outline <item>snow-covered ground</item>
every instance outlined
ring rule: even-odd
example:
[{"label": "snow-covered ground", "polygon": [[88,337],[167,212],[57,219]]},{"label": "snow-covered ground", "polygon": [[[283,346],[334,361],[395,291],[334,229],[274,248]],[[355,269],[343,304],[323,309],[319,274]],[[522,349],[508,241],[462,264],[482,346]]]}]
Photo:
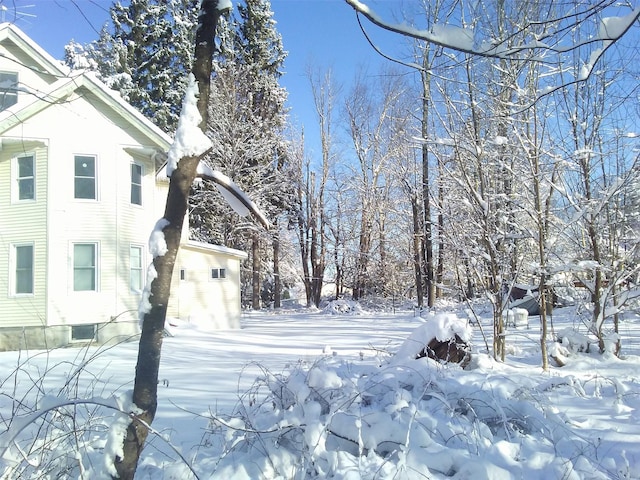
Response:
[{"label": "snow-covered ground", "polygon": [[[303,479],[307,478],[366,479],[621,479],[640,478],[640,317],[631,315],[621,323],[622,359],[592,352],[570,353],[565,367],[541,371],[538,318],[532,316],[529,327],[510,328],[507,334],[507,362],[497,364],[487,353],[478,325],[472,326],[474,356],[467,369],[408,356],[405,341],[423,324],[466,318],[462,309],[418,317],[411,311],[385,313],[333,307],[324,311],[307,309],[245,314],[242,330],[210,332],[182,323],[164,340],[159,387],[159,407],[136,479]],[[108,439],[117,404],[122,406],[131,388],[138,344],[128,343],[110,347],[73,348],[44,352],[0,352],[0,461],[0,478],[98,478],[105,473],[104,461],[114,450]],[[554,331],[581,326],[571,309],[554,311]],[[490,319],[482,319],[485,335],[491,332]]]}]

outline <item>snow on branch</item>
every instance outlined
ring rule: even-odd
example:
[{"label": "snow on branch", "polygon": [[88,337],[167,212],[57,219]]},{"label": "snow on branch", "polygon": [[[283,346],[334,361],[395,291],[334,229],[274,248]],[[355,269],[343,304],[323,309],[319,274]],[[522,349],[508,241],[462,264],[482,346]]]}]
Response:
[{"label": "snow on branch", "polygon": [[[507,59],[529,51],[547,51],[559,54],[568,52],[590,43],[602,41],[603,45],[600,53],[596,52],[592,55],[588,64],[592,66],[606,49],[622,37],[640,17],[640,7],[636,7],[629,14],[619,17],[608,17],[603,19],[597,37],[582,41],[563,48],[558,41],[548,42],[553,39],[551,35],[546,35],[544,39],[538,38],[532,33],[533,38],[530,42],[507,47],[503,38],[480,42],[476,41],[476,30],[445,24],[434,24],[428,30],[416,28],[406,24],[391,23],[386,21],[366,4],[359,0],[345,0],[357,13],[362,15],[375,25],[386,30],[408,37],[428,42],[442,47],[476,56]],[[558,24],[560,32],[564,32],[566,28],[559,26],[572,17],[572,27],[578,26],[582,20],[581,16],[588,17],[603,7],[597,5],[588,8],[579,15],[575,13],[566,17],[560,17],[542,22],[533,22],[522,29],[523,33],[541,23]]]},{"label": "snow on branch", "polygon": [[220,12],[224,12],[232,10],[232,4],[231,0],[218,0],[217,10]]},{"label": "snow on branch", "polygon": [[257,206],[230,178],[219,171],[214,170],[205,164],[200,162],[198,166],[198,176],[203,179],[209,180],[214,182],[218,190],[235,212],[239,215],[245,217],[251,212],[267,230],[270,228],[270,223],[262,211]]},{"label": "snow on branch", "polygon": [[193,74],[189,74],[189,82],[186,90],[181,113],[173,142],[168,153],[167,164],[167,175],[169,178],[177,166],[181,158],[199,156],[205,153],[211,146],[211,140],[205,135],[200,127],[202,121],[202,117],[199,112],[197,102],[199,91],[197,82]]}]

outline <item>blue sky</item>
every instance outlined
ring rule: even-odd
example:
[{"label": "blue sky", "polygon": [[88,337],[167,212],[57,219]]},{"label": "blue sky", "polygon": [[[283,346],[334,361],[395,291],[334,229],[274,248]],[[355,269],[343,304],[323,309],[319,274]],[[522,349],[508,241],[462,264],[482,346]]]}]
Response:
[{"label": "blue sky", "polygon": [[[278,30],[282,36],[284,47],[289,53],[281,83],[289,92],[290,115],[296,124],[304,124],[309,154],[319,155],[315,118],[309,82],[304,74],[309,63],[320,68],[331,67],[338,81],[347,85],[360,68],[366,68],[370,74],[375,74],[383,63],[388,62],[374,52],[361,33],[353,9],[342,0],[272,0],[271,4]],[[50,54],[58,59],[63,57],[65,45],[72,39],[80,43],[87,43],[97,38],[97,32],[108,19],[108,10],[112,0],[0,0],[0,4],[7,7],[3,20],[15,23]],[[386,50],[392,53],[399,51],[404,42],[400,37],[370,27],[369,30]],[[390,7],[399,10],[402,4],[401,0],[377,0],[370,3],[378,8]],[[19,16],[16,21],[15,10]]]}]

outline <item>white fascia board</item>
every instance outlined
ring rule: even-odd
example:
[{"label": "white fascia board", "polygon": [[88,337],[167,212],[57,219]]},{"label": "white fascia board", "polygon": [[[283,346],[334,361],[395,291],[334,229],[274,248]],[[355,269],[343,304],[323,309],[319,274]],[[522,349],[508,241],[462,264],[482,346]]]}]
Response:
[{"label": "white fascia board", "polygon": [[248,253],[240,250],[230,248],[225,246],[212,244],[191,240],[181,245],[181,248],[186,248],[203,251],[209,253],[216,253],[238,258],[243,260],[248,258]]}]

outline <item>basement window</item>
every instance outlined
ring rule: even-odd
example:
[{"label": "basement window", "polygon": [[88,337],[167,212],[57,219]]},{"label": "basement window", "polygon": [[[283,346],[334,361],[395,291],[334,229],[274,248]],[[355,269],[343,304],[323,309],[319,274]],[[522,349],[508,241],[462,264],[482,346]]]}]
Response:
[{"label": "basement window", "polygon": [[92,341],[95,339],[96,331],[96,324],[90,324],[88,325],[75,325],[71,327],[71,341]]}]

